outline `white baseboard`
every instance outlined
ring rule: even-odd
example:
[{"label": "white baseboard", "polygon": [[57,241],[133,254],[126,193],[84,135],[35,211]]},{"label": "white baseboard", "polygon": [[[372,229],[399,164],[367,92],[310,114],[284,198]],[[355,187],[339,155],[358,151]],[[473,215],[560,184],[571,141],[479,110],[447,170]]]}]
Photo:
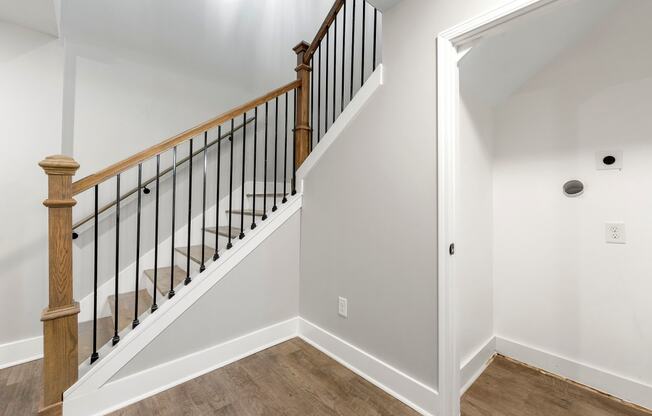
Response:
[{"label": "white baseboard", "polygon": [[431,416],[436,414],[438,410],[438,395],[437,391],[351,344],[304,319],[299,318],[299,336],[307,342],[362,377],[425,416]]},{"label": "white baseboard", "polygon": [[43,356],[43,336],[20,340],[0,345],[0,369],[6,368],[42,358]]},{"label": "white baseboard", "polygon": [[652,409],[652,386],[611,373],[607,371],[565,358],[500,337],[496,337],[496,349],[498,353],[530,365],[590,387],[618,398],[645,408]]},{"label": "white baseboard", "polygon": [[96,390],[84,395],[67,398],[64,402],[64,415],[69,416],[91,416],[103,415],[134,403],[246,357],[290,339],[297,336],[298,330],[298,318],[295,317],[198,352],[177,359],[115,381],[110,382]]},{"label": "white baseboard", "polygon": [[460,395],[463,395],[468,389],[480,376],[488,366],[489,362],[496,352],[496,340],[494,336],[491,336],[483,345],[479,350],[468,359],[462,363],[460,371],[461,371],[460,381],[462,386]]}]

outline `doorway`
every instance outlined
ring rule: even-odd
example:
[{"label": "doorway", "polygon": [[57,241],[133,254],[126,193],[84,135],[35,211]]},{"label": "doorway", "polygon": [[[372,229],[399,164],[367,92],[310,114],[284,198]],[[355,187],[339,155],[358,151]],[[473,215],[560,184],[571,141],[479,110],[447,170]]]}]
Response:
[{"label": "doorway", "polygon": [[460,396],[485,370],[487,361],[497,353],[645,408],[652,408],[652,308],[648,295],[652,290],[652,263],[648,259],[652,246],[651,196],[639,191],[652,181],[652,146],[650,117],[643,116],[652,106],[652,30],[648,29],[652,6],[644,0],[545,0],[516,2],[451,29],[438,37],[439,276],[440,392],[442,414],[459,414]]}]

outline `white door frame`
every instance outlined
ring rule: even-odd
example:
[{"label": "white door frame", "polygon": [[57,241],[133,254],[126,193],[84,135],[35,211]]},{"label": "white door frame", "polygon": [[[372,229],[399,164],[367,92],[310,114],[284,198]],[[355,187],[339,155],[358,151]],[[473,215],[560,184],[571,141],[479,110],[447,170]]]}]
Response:
[{"label": "white door frame", "polygon": [[455,267],[454,257],[449,252],[451,244],[455,242],[455,233],[456,163],[459,134],[459,76],[458,63],[460,55],[470,43],[503,24],[540,8],[562,0],[514,0],[506,5],[476,17],[442,32],[437,38],[437,123],[438,203],[438,359],[438,384],[439,416],[458,416],[460,412],[460,359],[456,348],[455,295],[454,285]]}]

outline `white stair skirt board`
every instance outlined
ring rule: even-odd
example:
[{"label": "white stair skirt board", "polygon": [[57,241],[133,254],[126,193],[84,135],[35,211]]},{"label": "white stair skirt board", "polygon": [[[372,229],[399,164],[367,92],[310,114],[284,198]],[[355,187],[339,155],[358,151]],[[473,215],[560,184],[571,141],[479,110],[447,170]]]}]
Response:
[{"label": "white stair skirt board", "polygon": [[298,331],[298,318],[292,318],[286,321],[275,324],[206,349],[174,360],[118,380],[107,383],[100,388],[84,395],[64,398],[64,415],[69,416],[88,416],[103,415],[124,407],[166,390],[246,357],[295,337]]},{"label": "white stair skirt board", "polygon": [[261,222],[256,229],[248,232],[246,237],[237,244],[230,250],[224,252],[219,260],[210,264],[204,273],[195,277],[193,284],[186,287],[175,296],[161,305],[156,313],[149,316],[135,329],[126,334],[119,344],[114,347],[106,346],[100,350],[101,359],[96,363],[72,386],[64,394],[64,401],[74,402],[95,393],[100,389],[141,350],[199,299],[204,294],[233,269],[300,209],[302,204],[302,196],[299,194],[290,198],[286,204],[280,205],[277,211],[266,222]]},{"label": "white stair skirt board", "polygon": [[652,410],[652,386],[630,379],[581,363],[565,358],[500,337],[496,337],[496,349],[498,353],[557,375],[571,380],[626,401]]},{"label": "white stair skirt board", "polygon": [[0,345],[0,369],[6,368],[42,358],[43,356],[43,337],[41,336],[32,338],[24,339]]},{"label": "white stair skirt board", "polygon": [[299,336],[304,340],[365,379],[423,415],[430,416],[435,415],[439,406],[437,391],[373,356],[304,319],[299,317]]},{"label": "white stair skirt board", "polygon": [[464,394],[486,369],[489,363],[496,353],[496,340],[494,336],[491,336],[480,349],[462,364],[460,370],[461,374],[460,378],[461,382],[461,386],[460,396]]},{"label": "white stair skirt board", "polygon": [[338,138],[351,121],[355,118],[375,92],[383,83],[383,65],[379,64],[375,71],[366,81],[341,114],[337,118],[330,128],[311,152],[307,158],[296,172],[297,182],[303,184],[302,180],[312,169],[327,150]]}]

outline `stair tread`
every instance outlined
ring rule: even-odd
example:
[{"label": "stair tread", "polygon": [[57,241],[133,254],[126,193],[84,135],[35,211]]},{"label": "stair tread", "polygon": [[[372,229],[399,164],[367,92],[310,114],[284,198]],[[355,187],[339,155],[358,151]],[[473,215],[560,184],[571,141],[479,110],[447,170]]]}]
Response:
[{"label": "stair tread", "polygon": [[[274,193],[273,192],[269,192],[266,194],[262,192],[256,192],[255,194],[253,193],[247,193],[246,196],[249,197],[255,196],[256,197],[265,197],[265,196],[269,197],[273,197],[274,195]],[[278,192],[275,194],[277,197],[281,197],[289,195],[289,193]]]},{"label": "stair tread", "polygon": [[[93,321],[85,321],[78,324],[78,361],[80,364],[86,360],[90,359],[93,351]],[[112,316],[97,319],[97,348],[100,348],[112,339],[114,329]]]},{"label": "stair tread", "polygon": [[226,210],[227,214],[231,213],[239,215],[243,214],[245,215],[249,215],[262,216],[266,213],[262,210],[256,210],[255,212],[251,209],[247,209],[243,210],[239,209],[234,209],[236,210]]},{"label": "stair tread", "polygon": [[[165,294],[169,292],[170,286],[170,267],[162,267],[158,268],[157,277],[157,289],[160,294]],[[182,284],[185,279],[186,275],[186,271],[178,266],[174,266],[173,287],[175,288],[181,284]],[[154,283],[154,269],[145,270],[146,276]]]},{"label": "stair tread", "polygon": [[[134,318],[135,292],[119,293],[119,302],[118,331],[121,331],[131,325]],[[152,297],[145,288],[138,291],[138,316],[139,316],[148,311],[152,304]],[[110,307],[111,313],[115,314],[115,295],[111,295],[108,299]]]},{"label": "stair tread", "polygon": [[[197,263],[201,265],[201,258],[202,248],[201,244],[199,245],[195,245],[190,247],[190,259]],[[215,249],[205,244],[204,257],[204,263],[208,262],[214,256]],[[176,248],[176,252],[177,251],[185,256],[189,255],[188,254],[188,247],[182,247]]]},{"label": "stair tread", "polygon": [[[219,235],[227,237],[229,236],[229,227],[227,226],[220,226],[219,228],[218,226],[218,231]],[[240,235],[241,229],[237,227],[231,227],[231,237],[236,237]],[[215,234],[216,231],[215,227],[206,227],[205,230],[210,233]]]}]

